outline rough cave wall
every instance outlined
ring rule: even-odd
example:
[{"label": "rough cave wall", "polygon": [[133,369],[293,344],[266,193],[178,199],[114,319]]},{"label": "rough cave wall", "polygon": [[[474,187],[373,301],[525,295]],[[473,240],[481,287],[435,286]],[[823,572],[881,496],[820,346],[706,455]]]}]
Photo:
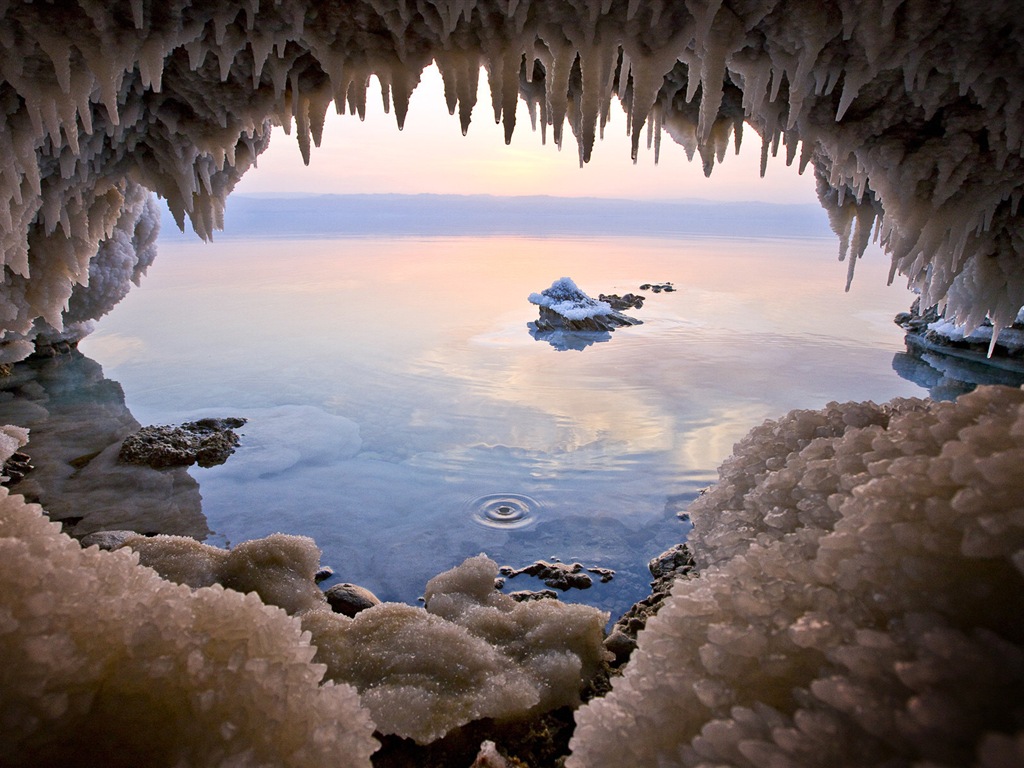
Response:
[{"label": "rough cave wall", "polygon": [[[0,290],[1,362],[26,356],[40,320],[59,333],[89,301],[71,299],[106,241],[147,250],[141,189],[153,190],[204,237],[220,224],[226,194],[260,153],[274,124],[295,128],[301,153],[308,157],[331,101],[356,114],[364,108],[369,75],[377,74],[400,125],[422,68],[435,59],[445,79],[449,107],[468,128],[481,64],[486,69],[494,114],[512,131],[516,101],[523,98],[560,144],[567,123],[585,163],[593,150],[614,95],[621,99],[636,144],[650,125],[655,143],[663,130],[711,170],[747,121],[761,134],[765,159],[783,149],[788,162],[813,163],[823,203],[854,257],[875,234],[894,258],[894,267],[961,321],[1008,323],[1024,303],[1021,226],[1024,28],[1015,2],[836,1],[610,2],[277,2],[0,2],[0,225],[5,280]],[[667,613],[641,639],[638,660],[610,696],[581,713],[573,764],[599,765],[625,742],[647,750],[665,764],[921,764],[1019,765],[1024,753],[1021,725],[1021,498],[1016,479],[1024,451],[1021,393],[985,391],[958,405],[902,404],[887,410],[844,406],[798,415],[754,433],[702,508],[705,575],[678,591]],[[204,603],[140,575],[128,560],[77,549],[15,498],[3,502],[5,585],[41,572],[76,586],[141,581],[171,607]],[[302,640],[284,643],[311,701],[326,695],[361,724],[359,765],[373,747],[365,720],[347,691],[317,688]],[[43,702],[47,716],[61,717],[68,700],[59,691]],[[126,279],[150,256],[114,258]],[[37,610],[24,585],[26,615],[50,620],[62,614]],[[231,626],[218,608],[213,625],[246,635],[246,618]],[[7,636],[26,637],[7,612],[0,619]],[[146,674],[159,670],[141,648],[137,657]],[[151,637],[128,626],[127,647]],[[108,626],[120,627],[121,592]],[[182,712],[194,705],[187,685],[181,692]],[[297,629],[277,616],[280,637]],[[651,702],[656,693],[671,702],[659,711]],[[77,617],[82,604],[61,605]]]},{"label": "rough cave wall", "polygon": [[293,125],[306,160],[331,102],[356,114],[365,108],[368,77],[377,75],[400,126],[422,69],[435,59],[445,79],[448,106],[468,129],[481,65],[486,69],[494,115],[513,131],[517,99],[524,99],[560,145],[565,123],[576,137],[581,163],[589,159],[615,94],[621,99],[636,144],[645,125],[663,130],[711,169],[747,119],[762,136],[765,158],[784,147],[787,161],[813,162],[834,227],[856,257],[874,233],[892,255],[893,265],[924,292],[926,303],[947,302],[949,314],[973,326],[989,315],[998,325],[1010,323],[1024,302],[1023,242],[1018,220],[1022,186],[1024,33],[1014,2],[802,0],[577,2],[380,0],[344,3],[259,2],[6,2],[0,5],[0,105],[5,117],[0,139],[0,219],[4,276],[0,307],[7,361],[24,356],[37,317],[57,329],[74,285],[88,282],[88,265],[100,242],[110,237],[134,182],[164,197],[181,224],[187,215],[201,237],[221,225],[225,196],[265,145],[272,124]]}]

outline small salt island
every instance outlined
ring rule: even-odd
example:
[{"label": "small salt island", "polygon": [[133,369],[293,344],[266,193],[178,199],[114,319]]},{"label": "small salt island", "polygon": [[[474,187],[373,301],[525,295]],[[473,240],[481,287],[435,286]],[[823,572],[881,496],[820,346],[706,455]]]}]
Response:
[{"label": "small salt island", "polygon": [[581,350],[598,341],[610,340],[610,332],[620,327],[643,324],[640,320],[628,316],[614,309],[610,303],[592,298],[584,292],[569,277],[562,277],[540,293],[532,293],[527,300],[539,307],[539,316],[537,320],[528,324],[532,336],[536,339],[546,341],[560,351],[570,349]]},{"label": "small salt island", "polygon": [[617,311],[607,302],[594,299],[583,292],[569,277],[562,277],[540,293],[532,293],[528,300],[540,308],[539,318],[534,325],[538,331],[566,330],[571,331],[611,331],[620,327],[642,324],[642,321],[632,318]]}]

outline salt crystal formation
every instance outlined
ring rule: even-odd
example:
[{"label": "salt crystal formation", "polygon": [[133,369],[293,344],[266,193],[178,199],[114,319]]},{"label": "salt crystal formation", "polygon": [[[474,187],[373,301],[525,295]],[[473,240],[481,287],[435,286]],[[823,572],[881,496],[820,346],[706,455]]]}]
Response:
[{"label": "salt crystal formation", "polygon": [[368,768],[377,743],[372,737],[373,725],[352,687],[322,681],[324,666],[311,662],[316,651],[296,620],[250,596],[215,586],[194,591],[164,580],[136,564],[137,557],[128,551],[104,552],[95,547],[83,549],[42,515],[40,508],[0,488],[0,582],[3,586],[0,623],[0,763],[6,766],[72,765],[79,766],[267,765],[303,767],[325,765]]},{"label": "salt crystal formation", "polygon": [[701,576],[677,582],[667,603],[639,635],[639,647],[609,695],[580,709],[568,767],[740,765],[745,766],[960,765],[1003,766],[1024,764],[1024,521],[1020,468],[1024,459],[1024,391],[992,386],[961,397],[957,403],[899,399],[888,405],[833,403],[821,411],[797,411],[753,430],[720,469],[720,484],[690,505],[695,526],[691,539]]},{"label": "salt crystal formation", "polygon": [[549,601],[520,603],[494,589],[497,564],[482,555],[432,579],[425,590],[426,609],[395,603],[377,604],[349,617],[329,610],[325,596],[314,584],[320,552],[310,538],[277,534],[224,551],[183,537],[136,537],[125,544],[139,553],[142,562],[170,580],[196,588],[219,584],[241,592],[257,594],[263,601],[299,616],[318,650],[315,661],[327,665],[327,678],[356,686],[379,731],[429,743],[460,726],[481,718],[512,719],[579,703],[581,689],[598,673],[604,660],[603,629],[609,615],[587,606]]},{"label": "salt crystal formation", "polygon": [[364,115],[370,75],[376,75],[401,127],[422,69],[435,60],[444,78],[447,107],[469,129],[481,66],[486,70],[494,116],[512,136],[518,99],[526,101],[532,120],[560,146],[567,123],[585,163],[611,116],[611,98],[620,97],[636,155],[643,134],[658,154],[662,132],[700,158],[708,174],[741,139],[744,120],[761,134],[763,165],[783,147],[787,163],[813,164],[821,198],[852,264],[875,236],[929,304],[942,303],[947,317],[972,329],[989,316],[996,327],[1008,326],[1024,302],[1023,239],[1019,225],[1024,173],[1024,26],[1014,1],[933,3],[922,0],[693,0],[687,3],[544,0],[356,0],[343,6],[290,0],[272,3],[185,0],[82,3],[21,2],[0,4],[0,163],[0,261],[5,267],[0,303],[5,345],[0,363],[25,356],[37,318],[61,332],[61,314],[76,284],[88,282],[90,260],[114,231],[136,183],[166,199],[181,226],[188,215],[199,235],[208,236],[222,224],[226,194],[265,147],[273,124],[295,129],[303,159],[320,140],[327,107]]},{"label": "salt crystal formation", "polygon": [[[205,238],[222,224],[226,195],[267,144],[272,126],[294,127],[304,160],[320,138],[327,106],[363,115],[371,73],[401,127],[419,74],[433,59],[443,74],[448,108],[468,130],[482,65],[490,86],[492,111],[511,137],[519,98],[560,147],[567,124],[586,163],[619,97],[636,154],[644,131],[657,156],[665,132],[710,173],[749,123],[761,136],[763,165],[782,148],[787,161],[811,166],[850,270],[873,236],[891,254],[893,266],[968,334],[988,317],[995,328],[1009,326],[1024,303],[1024,77],[1024,20],[1014,0],[935,2],[916,0],[353,0],[347,3],[71,0],[64,2],[0,2],[0,364],[26,357],[40,332],[60,334],[96,312],[74,306],[74,289],[108,270],[98,252],[112,239],[146,251],[151,212],[138,214],[141,189],[153,191]],[[718,765],[975,764],[994,767],[1024,764],[1020,480],[1024,433],[1020,390],[984,389],[955,403],[832,406],[756,429],[723,469],[722,484],[696,504],[695,553],[704,573],[682,584],[639,637],[639,649],[610,696],[582,710],[569,765]],[[349,688],[318,684],[322,671],[293,619],[219,586],[189,592],[136,567],[130,555],[81,549],[19,500],[0,493],[0,729],[0,763],[16,765],[96,760],[99,764],[368,764],[371,727]],[[507,699],[527,708],[560,701],[553,686],[570,678],[571,653],[497,650],[485,633],[530,623],[491,594],[453,588],[428,597],[429,610],[379,606],[349,619],[314,609],[305,614],[359,641],[392,626],[396,652],[375,657],[396,676],[377,688],[367,666],[363,695],[380,727],[426,739],[501,705],[491,678],[511,656],[538,669],[507,683]],[[419,689],[415,672],[439,648],[448,664]],[[131,275],[151,257],[119,258],[110,275]],[[360,667],[355,651],[325,663]],[[7,430],[3,449],[24,435]]]},{"label": "salt crystal formation", "polygon": [[574,281],[566,276],[553,282],[551,286],[539,293],[531,293],[527,300],[539,307],[539,318],[533,325],[537,331],[544,332],[565,330],[570,331],[610,331],[619,327],[638,324],[641,322],[614,310],[608,302],[594,299],[578,288]]}]

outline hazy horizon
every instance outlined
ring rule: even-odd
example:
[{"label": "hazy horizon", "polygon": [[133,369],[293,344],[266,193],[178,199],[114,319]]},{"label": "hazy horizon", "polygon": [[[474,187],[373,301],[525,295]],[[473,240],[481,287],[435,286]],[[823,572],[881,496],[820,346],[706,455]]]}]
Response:
[{"label": "hazy horizon", "polygon": [[[834,238],[826,212],[816,203],[733,202],[709,200],[647,200],[539,195],[450,194],[432,193],[406,194],[395,193],[351,194],[300,192],[232,194],[227,201],[224,230],[216,233],[213,239],[249,237],[338,237],[376,235],[399,236],[521,235],[525,236],[628,237],[637,236],[690,237],[694,236]],[[165,206],[162,221],[162,238],[196,239],[188,224],[184,234],[180,233]]]}]

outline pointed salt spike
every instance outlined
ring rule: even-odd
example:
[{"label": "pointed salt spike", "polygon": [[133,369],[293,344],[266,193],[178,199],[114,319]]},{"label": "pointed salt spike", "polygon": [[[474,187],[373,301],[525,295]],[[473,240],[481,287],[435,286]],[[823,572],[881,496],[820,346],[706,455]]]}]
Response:
[{"label": "pointed salt spike", "polygon": [[249,38],[249,44],[252,56],[253,62],[252,80],[254,88],[258,87],[264,66],[274,46],[272,38],[256,35]]},{"label": "pointed salt spike", "polygon": [[449,115],[454,115],[458,104],[457,70],[453,67],[448,66],[443,58],[439,56],[434,60],[442,78],[445,100]]},{"label": "pointed salt spike", "polygon": [[568,84],[577,55],[577,51],[568,44],[552,46],[552,65],[549,71],[549,81],[547,91],[547,96],[555,145],[560,149],[562,145],[563,127],[566,118],[568,102]]},{"label": "pointed salt spike", "polygon": [[411,95],[419,82],[420,74],[412,71],[403,69],[394,74],[392,80],[392,95],[394,103],[396,120],[399,130],[403,130],[407,114]]},{"label": "pointed salt spike", "polygon": [[631,21],[635,16],[641,4],[641,0],[628,0],[627,11],[626,17],[627,21]]},{"label": "pointed salt spike", "polygon": [[361,121],[365,120],[368,98],[368,94],[370,86],[370,79],[368,76],[365,81],[361,83],[353,83],[354,94],[355,93],[357,113]]},{"label": "pointed salt spike", "polygon": [[325,123],[326,113],[331,103],[331,99],[325,99],[322,95],[315,100],[311,99],[308,105],[308,109],[310,128],[314,146],[320,147]]},{"label": "pointed salt spike", "polygon": [[786,150],[786,166],[791,167],[796,157],[799,141],[795,138],[795,134],[787,133],[785,138]]},{"label": "pointed salt spike", "polygon": [[[621,56],[618,77],[615,86],[617,94],[621,97],[625,95],[629,80],[629,76],[631,68],[631,61],[628,54],[623,49]],[[627,115],[630,113],[627,109]]]},{"label": "pointed salt spike", "polygon": [[813,152],[810,142],[802,141],[801,144],[801,150],[798,168],[798,174],[802,175],[811,159]]},{"label": "pointed salt spike", "polygon": [[502,65],[500,59],[497,60],[488,55],[484,63],[484,69],[486,74],[488,87],[491,98],[491,103],[494,120],[496,125],[501,123],[503,78],[502,77]]},{"label": "pointed salt spike", "polygon": [[740,152],[744,126],[744,122],[741,118],[734,122],[733,127],[734,149],[734,154],[738,156]]},{"label": "pointed salt spike", "polygon": [[66,40],[44,33],[37,33],[37,40],[39,45],[50,59],[53,66],[56,78],[61,91],[66,94],[71,92],[71,80],[70,57],[71,49]]},{"label": "pointed salt spike", "polygon": [[654,134],[654,164],[658,165],[660,158],[660,153],[662,134],[662,113],[660,107],[656,106],[652,113],[651,117]]},{"label": "pointed salt spike", "polygon": [[391,103],[390,80],[389,78],[378,73],[377,77],[380,87],[383,110],[385,114],[390,114],[391,110]]},{"label": "pointed salt spike", "polygon": [[997,323],[993,323],[991,340],[988,349],[987,356],[990,360],[992,358],[996,347],[1000,329]]},{"label": "pointed salt spike", "polygon": [[311,147],[310,136],[310,130],[308,112],[308,100],[304,98],[300,98],[296,100],[301,106],[296,109],[297,114],[295,115],[296,125],[296,136],[303,162],[305,166],[309,165]]},{"label": "pointed salt spike", "polygon": [[144,30],[144,0],[130,0],[133,20],[134,25],[137,30]]},{"label": "pointed salt spike", "polygon": [[463,136],[467,135],[471,119],[472,111],[476,103],[479,86],[480,62],[470,62],[466,61],[464,70],[459,75],[459,115],[461,131]]},{"label": "pointed salt spike", "polygon": [[507,53],[502,59],[502,103],[501,107],[504,132],[505,144],[510,145],[516,122],[516,114],[518,103],[518,91],[519,77],[523,66],[524,56],[520,53]]},{"label": "pointed salt spike", "polygon": [[769,139],[766,133],[762,138],[760,165],[760,179],[765,177],[768,159],[769,149]]},{"label": "pointed salt spike", "polygon": [[598,50],[590,49],[584,59],[584,51],[580,52],[580,65],[582,77],[583,91],[580,107],[581,126],[580,137],[581,156],[584,163],[589,162],[596,137],[596,129],[600,100],[600,56]]},{"label": "pointed salt spike", "polygon": [[165,63],[164,52],[164,43],[157,39],[146,40],[141,47],[138,65],[144,86],[151,88],[156,93],[160,93],[162,86],[162,77]]},{"label": "pointed salt spike", "polygon": [[845,74],[843,89],[837,109],[835,121],[840,122],[851,104],[856,97],[862,85],[871,78],[863,72],[854,74],[848,69]]}]

